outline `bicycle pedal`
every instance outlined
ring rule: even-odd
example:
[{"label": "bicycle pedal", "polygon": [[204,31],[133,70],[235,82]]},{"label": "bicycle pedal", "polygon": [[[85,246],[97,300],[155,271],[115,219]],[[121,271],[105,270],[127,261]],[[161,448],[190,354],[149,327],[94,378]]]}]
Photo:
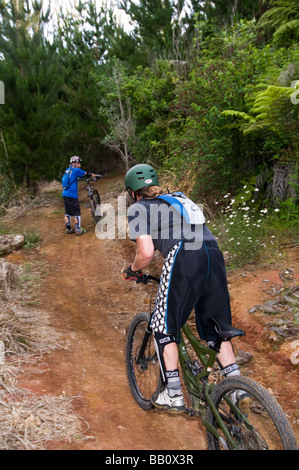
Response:
[{"label": "bicycle pedal", "polygon": [[90,207],[90,203],[89,205],[88,203],[84,205],[86,208]]},{"label": "bicycle pedal", "polygon": [[194,409],[190,408],[186,408],[184,412],[186,414],[189,416],[193,417],[196,416],[196,413]]}]

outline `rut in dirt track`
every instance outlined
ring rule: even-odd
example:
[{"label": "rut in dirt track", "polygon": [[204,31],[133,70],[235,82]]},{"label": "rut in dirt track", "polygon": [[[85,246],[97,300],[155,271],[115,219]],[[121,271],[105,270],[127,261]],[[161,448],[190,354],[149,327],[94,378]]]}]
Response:
[{"label": "rut in dirt track", "polygon": [[[130,248],[122,246],[120,251],[121,242],[117,240],[101,240],[97,239],[89,211],[82,202],[82,224],[88,231],[83,236],[65,235],[63,223],[63,209],[62,200],[47,208],[43,208],[32,211],[23,221],[31,227],[39,229],[42,239],[42,244],[39,251],[47,265],[47,278],[43,284],[40,294],[43,306],[51,315],[53,326],[63,337],[68,347],[43,357],[43,373],[38,377],[32,377],[31,386],[43,393],[58,395],[64,392],[69,396],[78,396],[76,403],[76,413],[85,419],[89,425],[88,432],[74,443],[54,442],[49,444],[49,449],[93,449],[114,450],[135,449],[154,450],[205,449],[205,434],[199,431],[197,420],[182,416],[171,416],[151,411],[147,412],[140,409],[131,396],[126,375],[125,362],[125,349],[126,331],[134,315],[146,308],[144,300],[146,296],[141,286],[129,285],[122,279],[121,272],[125,265],[131,261],[132,255]],[[108,181],[101,184],[100,190],[105,200],[105,191],[109,185]],[[84,200],[84,192],[80,191],[80,198]]]}]

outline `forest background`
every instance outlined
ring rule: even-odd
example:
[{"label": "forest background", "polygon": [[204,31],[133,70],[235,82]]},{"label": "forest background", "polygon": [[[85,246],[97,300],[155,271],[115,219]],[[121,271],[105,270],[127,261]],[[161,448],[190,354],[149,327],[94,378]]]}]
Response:
[{"label": "forest background", "polygon": [[108,173],[121,167],[125,170],[135,163],[146,162],[156,167],[165,184],[185,191],[194,199],[203,203],[217,236],[222,236],[223,246],[234,252],[235,265],[252,258],[268,240],[282,234],[289,243],[295,240],[298,220],[299,68],[299,4],[297,0],[139,0],[119,0],[117,7],[125,12],[130,21],[130,29],[120,23],[114,8],[107,3],[100,7],[92,0],[75,2],[71,11],[60,10],[54,22],[53,11],[45,0],[0,0],[0,78],[3,95],[0,99],[0,203],[3,213],[21,188],[34,193],[39,182],[55,180],[67,166],[71,155],[80,155],[84,162],[83,169],[99,173]]}]

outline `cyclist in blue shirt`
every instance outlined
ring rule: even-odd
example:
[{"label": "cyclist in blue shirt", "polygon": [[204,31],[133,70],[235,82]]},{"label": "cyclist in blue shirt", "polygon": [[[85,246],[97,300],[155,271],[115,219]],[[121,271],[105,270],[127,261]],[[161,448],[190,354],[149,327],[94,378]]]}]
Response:
[{"label": "cyclist in blue shirt", "polygon": [[[64,202],[65,210],[65,214],[64,218],[66,226],[66,233],[69,234],[74,233],[78,236],[83,234],[87,231],[81,227],[81,213],[80,206],[78,198],[78,186],[77,179],[81,177],[90,176],[94,177],[97,175],[85,171],[80,168],[82,160],[79,156],[73,156],[70,160],[70,166],[66,171],[63,178],[63,190],[62,194]],[[75,229],[71,227],[71,218],[74,217],[75,225]]]}]

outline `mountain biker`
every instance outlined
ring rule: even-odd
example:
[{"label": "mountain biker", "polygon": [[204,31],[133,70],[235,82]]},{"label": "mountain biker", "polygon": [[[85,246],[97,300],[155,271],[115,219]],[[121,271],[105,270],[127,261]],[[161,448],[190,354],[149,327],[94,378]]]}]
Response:
[{"label": "mountain biker", "polygon": [[[178,368],[178,350],[177,345],[180,341],[180,329],[186,322],[191,312],[195,308],[197,329],[202,339],[212,346],[216,340],[215,331],[206,318],[213,316],[223,329],[231,325],[231,314],[224,259],[215,239],[204,222],[203,213],[199,214],[201,223],[197,225],[193,225],[183,220],[183,215],[169,205],[168,196],[159,186],[158,178],[154,169],[147,164],[138,164],[127,171],[125,178],[125,186],[135,203],[128,208],[128,220],[131,240],[136,241],[136,250],[133,264],[123,271],[123,277],[127,280],[140,280],[142,276],[142,269],[150,264],[155,250],[159,250],[164,259],[155,307],[151,322],[154,333],[155,346],[165,387],[160,393],[156,392],[152,397],[153,405],[166,411],[181,412],[185,410],[184,398],[182,393]],[[217,356],[223,376],[241,374],[230,341],[224,341]],[[198,210],[197,206],[191,201],[192,210]],[[187,199],[183,194],[179,197]]]},{"label": "mountain biker", "polygon": [[[82,159],[78,156],[72,156],[70,159],[70,164],[64,175],[62,179],[63,186],[63,190],[62,194],[64,202],[65,210],[65,214],[64,219],[66,226],[66,234],[75,233],[77,237],[87,232],[81,226],[81,213],[79,201],[78,196],[78,186],[77,179],[81,177],[96,177],[96,175],[85,171],[80,168],[81,167]],[[74,217],[75,225],[75,229],[71,227],[71,218]]]}]

